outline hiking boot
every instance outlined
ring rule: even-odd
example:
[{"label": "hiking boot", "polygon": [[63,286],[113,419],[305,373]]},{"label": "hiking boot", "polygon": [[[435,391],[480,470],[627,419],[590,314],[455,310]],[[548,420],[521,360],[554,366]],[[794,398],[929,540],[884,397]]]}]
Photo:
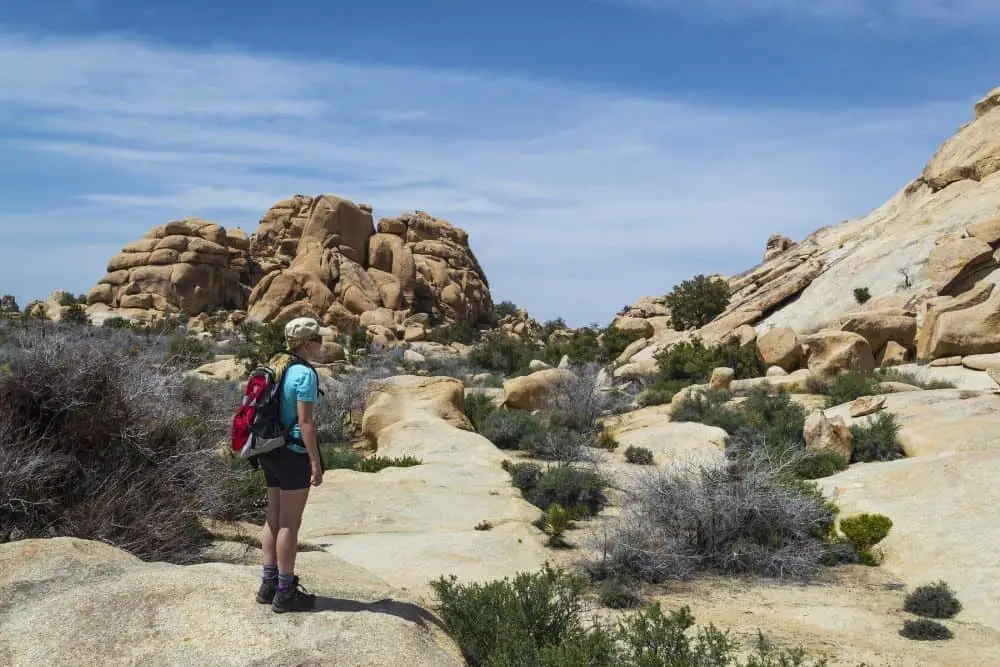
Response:
[{"label": "hiking boot", "polygon": [[295,576],[292,587],[287,590],[277,590],[272,603],[272,610],[277,613],[282,613],[290,611],[308,611],[313,609],[315,605],[316,596],[307,592],[305,588],[299,583],[299,578]]},{"label": "hiking boot", "polygon": [[258,590],[256,597],[256,602],[263,604],[271,604],[277,592],[277,580],[272,581],[263,581]]}]

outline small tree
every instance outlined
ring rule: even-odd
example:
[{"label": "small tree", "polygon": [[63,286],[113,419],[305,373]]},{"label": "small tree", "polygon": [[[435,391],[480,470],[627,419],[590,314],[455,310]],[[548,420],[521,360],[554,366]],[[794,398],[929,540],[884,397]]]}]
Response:
[{"label": "small tree", "polygon": [[855,288],[853,292],[855,300],[859,305],[863,305],[865,303],[870,300],[871,296],[870,291],[868,287],[858,287],[860,288]]},{"label": "small tree", "polygon": [[674,329],[680,331],[690,328],[698,328],[707,324],[724,311],[729,303],[730,296],[728,286],[724,280],[709,277],[699,274],[693,278],[680,282],[666,298],[666,303],[671,312],[671,323]]}]

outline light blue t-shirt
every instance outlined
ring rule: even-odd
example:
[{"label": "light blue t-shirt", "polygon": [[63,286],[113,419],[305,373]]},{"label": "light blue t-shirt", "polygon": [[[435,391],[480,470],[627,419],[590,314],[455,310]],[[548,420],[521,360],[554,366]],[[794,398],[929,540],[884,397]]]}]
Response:
[{"label": "light blue t-shirt", "polygon": [[[307,365],[297,364],[286,369],[282,390],[283,390],[279,416],[282,426],[287,429],[296,419],[297,413],[297,401],[315,403],[318,398],[318,386],[316,374]],[[287,448],[295,452],[304,454],[308,451],[300,444],[288,443]],[[297,423],[292,429],[289,435],[296,439],[301,439],[301,432]]]}]

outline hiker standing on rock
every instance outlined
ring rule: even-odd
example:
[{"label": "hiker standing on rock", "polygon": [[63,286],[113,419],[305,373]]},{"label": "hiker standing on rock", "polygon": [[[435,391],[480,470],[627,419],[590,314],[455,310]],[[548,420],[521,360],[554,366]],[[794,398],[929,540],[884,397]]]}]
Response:
[{"label": "hiker standing on rock", "polygon": [[256,597],[259,603],[272,605],[273,612],[304,611],[314,608],[316,596],[305,591],[294,572],[300,524],[311,486],[319,486],[323,480],[323,467],[318,448],[316,424],[313,420],[313,407],[319,396],[318,375],[309,362],[317,358],[321,349],[323,329],[315,319],[301,316],[286,323],[284,334],[288,351],[274,356],[270,363],[281,383],[279,406],[281,425],[286,431],[285,445],[258,456],[265,475],[267,490],[267,515],[261,538],[263,554],[262,583]]}]

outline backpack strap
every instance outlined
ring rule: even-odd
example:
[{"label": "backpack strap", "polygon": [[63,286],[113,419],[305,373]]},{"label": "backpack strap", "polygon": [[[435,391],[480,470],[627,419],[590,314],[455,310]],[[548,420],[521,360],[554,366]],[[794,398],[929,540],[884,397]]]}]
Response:
[{"label": "backpack strap", "polygon": [[[310,362],[290,350],[283,350],[280,354],[286,354],[292,358],[290,362],[284,367],[278,380],[279,388],[278,396],[279,414],[281,403],[284,397],[283,385],[288,371],[292,366],[299,365],[304,365],[313,371],[316,378],[318,395],[324,396],[325,394],[320,387],[318,372]],[[297,409],[292,421],[288,427],[289,433],[299,422]],[[285,439],[296,444],[304,444],[298,439],[294,439],[287,435]]]}]

